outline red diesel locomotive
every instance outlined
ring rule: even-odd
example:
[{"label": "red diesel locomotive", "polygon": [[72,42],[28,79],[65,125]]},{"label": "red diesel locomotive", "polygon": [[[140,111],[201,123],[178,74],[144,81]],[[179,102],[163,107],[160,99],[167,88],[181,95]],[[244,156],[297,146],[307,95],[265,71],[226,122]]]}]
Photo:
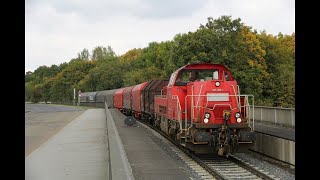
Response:
[{"label": "red diesel locomotive", "polygon": [[[248,148],[255,140],[255,134],[253,131],[254,120],[250,115],[250,108],[254,108],[254,100],[252,95],[241,95],[237,83],[233,78],[230,71],[224,66],[219,64],[200,63],[198,64],[188,64],[173,72],[169,81],[158,80],[154,80],[137,85],[117,90],[114,95],[114,106],[127,115],[133,114],[137,118],[146,121],[161,130],[191,151],[197,153],[209,153],[216,152],[220,155],[227,155],[237,150],[242,147]],[[252,103],[251,107],[249,102]]]}]

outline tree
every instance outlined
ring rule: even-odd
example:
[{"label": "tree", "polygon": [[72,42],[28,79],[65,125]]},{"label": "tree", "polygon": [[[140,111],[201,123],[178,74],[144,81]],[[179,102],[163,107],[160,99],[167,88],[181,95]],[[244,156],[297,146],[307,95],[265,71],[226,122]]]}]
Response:
[{"label": "tree", "polygon": [[262,105],[285,106],[294,106],[295,102],[295,83],[294,79],[295,71],[295,34],[289,35],[284,35],[280,33],[277,35],[272,35],[265,32],[258,33],[250,27],[241,22],[241,18],[233,19],[230,16],[222,16],[216,19],[209,17],[204,25],[200,24],[200,27],[196,31],[176,35],[173,40],[161,42],[150,42],[147,47],[140,49],[131,49],[119,57],[114,52],[110,46],[106,48],[99,45],[92,50],[92,61],[88,61],[90,57],[89,51],[86,49],[79,53],[77,58],[71,59],[69,63],[63,63],[58,66],[53,64],[51,67],[41,66],[33,72],[27,72],[25,76],[25,99],[49,99],[63,101],[70,101],[73,96],[73,87],[82,91],[96,91],[119,88],[125,86],[130,86],[154,79],[168,79],[177,68],[196,61],[223,64],[230,70],[240,86],[241,94],[253,94],[256,100],[256,104]]},{"label": "tree", "polygon": [[26,72],[25,77],[25,83],[29,82],[34,80],[35,76],[31,71],[27,71],[29,72]]},{"label": "tree", "polygon": [[94,48],[92,52],[92,60],[98,61],[107,60],[111,58],[114,58],[116,56],[115,53],[111,47],[112,46],[108,46],[107,48],[100,46],[98,46]]},{"label": "tree", "polygon": [[207,24],[205,25],[201,25],[197,31],[184,34],[179,34],[175,36],[174,41],[175,41],[174,46],[175,46],[171,60],[171,62],[176,67],[180,67],[186,64],[195,62],[195,61],[215,63],[219,63],[223,64],[230,69],[234,77],[238,82],[242,93],[253,94],[259,99],[263,89],[262,82],[264,77],[267,76],[265,58],[264,60],[265,52],[261,47],[259,40],[256,35],[251,31],[250,27],[244,25],[239,18],[234,20],[232,20],[230,16],[223,16],[215,20],[209,16]]},{"label": "tree", "polygon": [[119,60],[123,62],[127,62],[129,63],[135,60],[139,60],[141,59],[142,49],[140,48],[136,49],[135,47],[134,49],[132,49],[128,51],[122,55],[121,55]]},{"label": "tree", "polygon": [[42,90],[43,84],[39,84],[35,85],[32,89],[31,100],[31,102],[36,103],[38,103],[42,98]]},{"label": "tree", "polygon": [[52,83],[52,85],[49,91],[50,95],[50,100],[54,101],[63,102],[71,102],[73,97],[73,88],[71,84],[63,78],[63,74],[62,72],[58,74]]},{"label": "tree", "polygon": [[113,61],[108,61],[101,63],[96,67],[90,70],[83,80],[80,81],[77,87],[83,92],[94,91],[106,90],[119,88],[123,86],[123,75],[127,69],[125,65],[125,63],[118,61],[120,60],[115,60]]},{"label": "tree", "polygon": [[295,106],[295,69],[294,71],[295,65],[295,34],[285,36],[280,33],[276,36],[267,33],[263,31],[258,36],[261,43],[262,48],[266,50],[266,55],[265,57],[267,66],[267,70],[270,76],[271,77],[264,80],[264,90],[262,94],[267,101],[271,103],[269,104],[275,106],[279,106],[290,107]]},{"label": "tree", "polygon": [[150,66],[143,69],[139,69],[131,71],[125,73],[123,78],[124,84],[125,87],[139,84],[143,82],[149,81],[153,79],[164,79],[161,69],[159,69],[154,66]]},{"label": "tree", "polygon": [[25,85],[25,101],[31,101],[32,94],[33,86],[31,82],[26,82]]},{"label": "tree", "polygon": [[90,58],[90,54],[88,50],[89,49],[84,48],[79,54],[78,52],[78,59],[85,60],[87,60],[87,62]]}]

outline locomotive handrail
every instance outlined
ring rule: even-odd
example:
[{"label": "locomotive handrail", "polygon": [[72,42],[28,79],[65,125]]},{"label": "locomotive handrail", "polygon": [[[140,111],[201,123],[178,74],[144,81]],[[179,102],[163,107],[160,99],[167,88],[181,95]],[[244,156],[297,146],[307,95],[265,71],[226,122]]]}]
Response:
[{"label": "locomotive handrail", "polygon": [[294,112],[295,108],[291,108],[281,107],[276,107],[264,106],[260,106],[256,105],[258,106],[254,106],[258,108],[271,109],[284,110],[293,110]]},{"label": "locomotive handrail", "polygon": [[[192,121],[192,118],[194,118],[194,109],[192,109],[191,116],[191,127],[193,123]],[[192,98],[191,103],[191,107],[195,106],[194,105],[194,99]],[[192,97],[194,95],[194,85],[192,85]],[[187,112],[187,101],[185,101],[186,109],[186,114]],[[185,115],[185,121],[187,121],[187,117]]]},{"label": "locomotive handrail", "polygon": [[[238,109],[239,107],[240,109],[239,103],[240,105],[240,98],[239,100],[240,96],[237,97],[239,98],[236,98],[237,102]],[[233,85],[231,85],[234,92],[234,95],[236,95],[236,93],[235,89]],[[239,95],[241,94],[237,94]]]},{"label": "locomotive handrail", "polygon": [[[252,111],[253,111],[253,127],[252,128],[253,131],[254,131],[254,96],[253,95],[251,95],[252,96],[252,106],[253,108]],[[249,110],[250,110],[250,106],[249,106]],[[250,119],[249,119],[249,122],[250,122]],[[249,126],[250,126],[250,123]],[[250,111],[249,111],[250,112]],[[250,114],[250,113],[249,114]]]},{"label": "locomotive handrail", "polygon": [[177,98],[178,110],[178,120],[181,121],[181,106],[179,98]]},{"label": "locomotive handrail", "polygon": [[[221,95],[221,97],[226,97],[233,96],[241,98],[239,97],[245,97],[245,104],[242,106],[238,106],[238,107],[241,111],[241,108],[246,108],[246,112],[247,112],[245,119],[246,117],[248,121],[247,122],[248,126],[253,130],[254,130],[254,96],[250,94],[248,95],[232,95],[228,94],[230,95]],[[195,98],[191,98],[191,127],[192,125],[192,119],[194,119],[194,115],[192,113],[194,110],[194,108],[200,108],[198,107],[207,108],[208,102],[208,97],[206,100],[206,107],[198,106],[199,105],[195,106],[193,104],[193,99]],[[188,109],[187,108],[187,98],[190,97],[206,97],[211,96],[207,94],[205,95],[189,95],[185,96],[185,113],[187,114]],[[252,113],[252,127],[251,125],[251,121],[250,112],[252,106],[253,115]],[[249,101],[249,97],[252,97],[252,104],[250,107]],[[185,124],[187,121],[187,116],[185,116]],[[232,108],[230,104],[223,104],[225,105],[229,105],[230,107],[231,110]],[[212,110],[214,110],[215,106],[219,104],[215,104]],[[193,91],[192,92],[193,94]]]},{"label": "locomotive handrail", "polygon": [[173,94],[172,99],[177,99],[177,111],[179,124],[182,129],[181,113],[181,105],[179,99],[177,95],[174,95]]},{"label": "locomotive handrail", "polygon": [[163,88],[161,90],[161,95],[162,97]]},{"label": "locomotive handrail", "polygon": [[[238,84],[237,87],[238,91],[238,95],[239,95],[242,95],[240,93],[240,88]],[[241,106],[240,97],[241,96],[239,96],[239,101]],[[240,112],[241,114],[241,110],[240,108]]]},{"label": "locomotive handrail", "polygon": [[[201,93],[203,86],[204,85],[201,85],[200,90],[198,95],[198,99],[196,107],[198,107],[200,99]],[[193,119],[194,117],[194,108],[193,110]],[[190,128],[192,125],[192,119],[191,121],[191,125]]]},{"label": "locomotive handrail", "polygon": [[198,106],[200,99],[201,92],[203,87],[203,85],[201,85],[198,97],[197,106]]},{"label": "locomotive handrail", "polygon": [[177,110],[179,108],[181,112],[181,105],[179,99],[177,95],[172,95],[172,99],[177,99]]},{"label": "locomotive handrail", "polygon": [[216,106],[229,106],[231,110],[235,109],[237,108],[232,108],[230,104],[215,104],[213,108],[211,109],[206,107],[202,107],[207,109],[210,110],[214,111],[212,110],[214,110]]},{"label": "locomotive handrail", "polygon": [[[244,105],[242,106],[239,102],[238,107],[241,112],[242,107],[243,109],[244,107],[246,112],[247,112],[246,116],[248,125],[253,131],[254,129],[254,120],[255,122],[254,115],[254,96],[250,94],[251,95],[232,95],[228,94],[230,95],[221,95],[221,97],[233,97],[233,96],[237,97],[236,100],[241,97],[245,97]],[[187,98],[190,97],[198,97],[198,101],[196,107],[194,104],[194,98],[191,99],[191,119],[193,119],[194,119],[194,108],[207,108],[208,102],[209,102],[207,97],[206,99],[206,107],[199,106],[198,104],[200,97],[206,97],[211,96],[207,94],[208,95],[190,95],[185,96],[185,121],[183,122],[185,126],[183,127],[187,128],[187,114],[188,110],[187,105]],[[181,113],[182,111],[180,101],[178,96],[173,94],[172,99],[177,99],[177,107],[178,119],[181,129],[183,126],[182,127],[181,117]],[[215,104],[213,108],[209,110],[214,110],[217,105],[226,105],[230,106],[230,109],[233,109],[230,104]],[[167,95],[157,95],[154,97],[163,98],[167,98]],[[253,98],[252,99],[252,105],[249,104],[249,97]],[[252,107],[253,114],[252,112],[252,119],[250,113]],[[190,127],[192,127],[193,121],[191,120],[190,125]],[[193,86],[192,89],[192,94],[193,94]],[[251,122],[252,120],[252,124]]]}]

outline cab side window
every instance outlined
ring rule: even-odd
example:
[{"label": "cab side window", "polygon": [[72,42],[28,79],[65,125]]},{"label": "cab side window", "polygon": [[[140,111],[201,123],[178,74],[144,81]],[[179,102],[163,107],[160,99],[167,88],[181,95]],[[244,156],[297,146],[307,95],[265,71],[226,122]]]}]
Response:
[{"label": "cab side window", "polygon": [[224,71],[225,81],[230,81],[230,78],[227,71]]},{"label": "cab side window", "polygon": [[190,74],[186,71],[181,71],[178,75],[178,77],[177,77],[175,85],[178,86],[185,86],[189,80],[189,75],[187,74]]}]

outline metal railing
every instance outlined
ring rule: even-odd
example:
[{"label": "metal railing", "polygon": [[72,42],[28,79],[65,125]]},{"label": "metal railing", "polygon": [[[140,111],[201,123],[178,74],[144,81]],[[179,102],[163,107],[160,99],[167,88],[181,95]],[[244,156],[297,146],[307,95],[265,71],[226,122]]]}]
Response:
[{"label": "metal railing", "polygon": [[[201,108],[213,111],[217,106],[230,106],[230,109],[234,109],[239,108],[241,113],[241,109],[243,109],[247,112],[245,114],[246,116],[244,117],[247,121],[248,126],[253,130],[254,130],[255,113],[254,107],[255,109],[254,102],[254,96],[252,95],[225,95],[225,97],[234,97],[237,99],[241,99],[239,98],[244,97],[244,103],[246,104],[241,105],[241,103],[239,103],[239,106],[232,108],[229,101],[223,104],[213,104],[215,105],[211,108],[208,108],[208,100],[210,96],[211,95],[187,95],[185,98],[185,114],[186,114],[184,123],[188,122],[187,121],[187,115],[188,111],[187,106],[187,101],[189,97],[193,99],[191,99],[191,119],[194,119],[194,113],[192,113],[197,108]],[[204,106],[194,105],[193,101],[196,96],[199,100],[200,97],[206,98],[206,106]],[[249,104],[249,98],[251,98],[252,105]],[[252,112],[254,113],[249,113]]]},{"label": "metal railing", "polygon": [[[254,130],[254,121],[258,122],[272,124],[277,125],[294,128],[295,126],[295,108],[284,108],[278,107],[258,106],[247,105],[247,110],[245,111],[249,112],[250,116],[249,126],[253,128]],[[181,118],[181,106],[179,100],[179,98],[175,97],[178,100],[177,105],[180,108],[177,113],[179,114],[178,119],[180,122]],[[191,104],[194,108],[197,107],[199,108],[201,106],[195,106],[191,100]],[[166,94],[161,96],[156,96],[158,97],[167,98]],[[185,104],[185,112],[187,115],[187,104]],[[199,95],[193,95],[197,97],[199,99]],[[252,96],[253,98],[252,94],[247,96]],[[185,102],[187,102],[187,99],[185,99]],[[207,96],[205,95],[200,95],[201,96]],[[233,95],[228,95],[231,96],[235,96]],[[242,96],[246,96],[244,95],[239,95]],[[187,95],[190,97],[191,95]],[[208,104],[208,100],[207,98],[207,102]],[[180,123],[180,127],[182,127],[181,125]]]},{"label": "metal railing", "polygon": [[255,120],[258,122],[266,123],[288,127],[294,128],[295,126],[295,108],[285,108],[277,107],[259,106],[255,106],[255,110],[254,112],[250,111],[250,114],[254,114],[256,118]]},{"label": "metal railing", "polygon": [[177,119],[179,123],[181,129],[182,127],[182,123],[181,119],[182,111],[181,113],[182,108],[181,110],[181,105],[179,99],[177,95],[173,95],[172,98],[172,99],[176,99],[177,101],[176,106],[177,112],[176,110],[177,115]]}]

